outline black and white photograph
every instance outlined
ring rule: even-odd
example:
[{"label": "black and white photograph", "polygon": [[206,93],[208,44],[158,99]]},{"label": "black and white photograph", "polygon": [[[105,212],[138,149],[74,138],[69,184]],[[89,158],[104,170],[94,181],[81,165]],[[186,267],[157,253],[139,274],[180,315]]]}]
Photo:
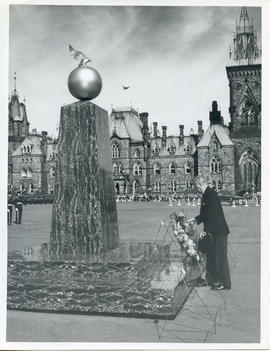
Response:
[{"label": "black and white photograph", "polygon": [[24,343],[38,343],[40,349],[48,343],[69,343],[75,348],[76,343],[114,343],[149,345],[155,344],[156,348],[206,345],[217,348],[235,344],[258,348],[262,341],[262,295],[261,210],[265,204],[263,175],[266,163],[262,163],[262,129],[264,125],[262,77],[262,59],[264,55],[262,21],[264,8],[262,2],[252,1],[228,3],[221,1],[189,6],[188,2],[154,4],[92,3],[72,4],[12,3],[8,5],[7,91],[5,125],[3,129],[6,167],[2,165],[5,192],[2,229],[6,236],[6,251],[4,255],[6,284],[4,294],[6,343],[23,348]]}]

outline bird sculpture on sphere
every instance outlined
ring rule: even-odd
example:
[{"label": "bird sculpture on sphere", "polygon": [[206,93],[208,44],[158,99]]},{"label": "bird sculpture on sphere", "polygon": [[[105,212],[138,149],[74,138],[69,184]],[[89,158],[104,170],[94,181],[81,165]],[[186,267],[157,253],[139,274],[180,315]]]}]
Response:
[{"label": "bird sculpture on sphere", "polygon": [[88,63],[92,61],[92,60],[87,57],[83,52],[77,50],[70,45],[69,46],[69,51],[73,58],[79,61],[80,61],[79,66],[87,66]]},{"label": "bird sculpture on sphere", "polygon": [[125,91],[126,90],[130,88],[130,86],[122,85],[122,87]]}]

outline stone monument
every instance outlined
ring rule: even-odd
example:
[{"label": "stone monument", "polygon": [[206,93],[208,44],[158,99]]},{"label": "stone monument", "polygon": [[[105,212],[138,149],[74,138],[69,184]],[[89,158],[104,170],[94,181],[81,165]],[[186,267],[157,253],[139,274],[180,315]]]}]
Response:
[{"label": "stone monument", "polygon": [[50,243],[50,254],[60,256],[67,255],[94,254],[115,249],[119,244],[119,238],[116,205],[112,174],[112,167],[108,116],[108,112],[89,101],[100,93],[102,85],[101,77],[96,70],[85,65],[80,57],[81,61],[78,67],[70,73],[68,84],[69,89],[73,96],[82,100],[62,107],[61,112],[58,145],[58,157],[56,163],[55,188],[55,197],[53,206]]}]

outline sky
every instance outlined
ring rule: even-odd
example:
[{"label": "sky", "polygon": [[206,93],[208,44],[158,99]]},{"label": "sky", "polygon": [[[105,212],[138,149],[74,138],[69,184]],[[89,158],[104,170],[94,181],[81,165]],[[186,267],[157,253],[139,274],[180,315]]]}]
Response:
[{"label": "sky", "polygon": [[[77,101],[70,94],[67,87],[67,80],[70,73],[78,64],[67,51],[69,44],[86,54],[92,61],[90,66],[96,69],[102,77],[103,87],[100,95],[92,102],[111,112],[111,106],[132,106],[137,110],[149,113],[149,124],[157,120],[159,129],[164,125],[168,126],[167,135],[179,134],[178,124],[185,124],[185,134],[189,134],[190,128],[197,130],[197,120],[202,120],[204,129],[209,126],[209,111],[213,100],[217,100],[225,121],[229,122],[229,90],[225,66],[237,64],[229,60],[229,47],[232,43],[236,20],[239,20],[241,7],[212,7],[120,6],[64,6],[42,5],[10,5],[9,91],[13,89],[13,72],[17,73],[17,88],[21,101],[25,96],[30,129],[45,130],[56,137],[61,105]],[[259,7],[248,7],[248,15],[254,19],[254,24],[260,39],[261,29],[261,12]],[[123,90],[121,85],[129,85],[131,89]]]}]

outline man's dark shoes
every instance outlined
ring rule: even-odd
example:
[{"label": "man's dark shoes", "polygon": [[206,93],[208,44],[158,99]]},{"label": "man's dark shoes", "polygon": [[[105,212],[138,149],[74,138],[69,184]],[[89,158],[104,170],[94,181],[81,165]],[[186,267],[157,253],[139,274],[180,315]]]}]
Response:
[{"label": "man's dark shoes", "polygon": [[201,287],[208,286],[207,282],[203,279],[202,278],[198,278],[200,279],[197,279],[194,285],[194,286],[198,287]]},{"label": "man's dark shoes", "polygon": [[227,287],[225,286],[221,283],[215,283],[211,288],[211,290],[230,290],[230,287]]}]

